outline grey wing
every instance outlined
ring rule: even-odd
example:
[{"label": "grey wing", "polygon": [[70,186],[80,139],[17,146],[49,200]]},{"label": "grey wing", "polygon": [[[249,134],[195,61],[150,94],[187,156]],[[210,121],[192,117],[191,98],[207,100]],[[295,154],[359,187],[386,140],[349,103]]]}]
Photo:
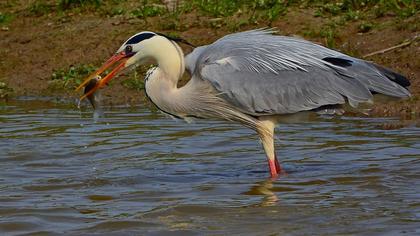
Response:
[{"label": "grey wing", "polygon": [[384,68],[301,39],[271,35],[271,30],[254,30],[229,35],[222,38],[212,44],[199,49],[196,54],[188,55],[186,60],[194,58],[188,62],[190,70],[194,76],[209,81],[222,95],[228,101],[249,114],[282,114],[314,109],[324,105],[349,103],[353,106],[357,106],[361,102],[370,101],[374,92],[397,97],[407,97],[411,95],[406,88],[410,83],[403,76]]},{"label": "grey wing", "polygon": [[194,72],[198,59],[203,52],[204,52],[207,47],[208,46],[202,46],[195,48],[193,51],[186,56],[185,57],[185,66],[187,71],[192,75]]}]

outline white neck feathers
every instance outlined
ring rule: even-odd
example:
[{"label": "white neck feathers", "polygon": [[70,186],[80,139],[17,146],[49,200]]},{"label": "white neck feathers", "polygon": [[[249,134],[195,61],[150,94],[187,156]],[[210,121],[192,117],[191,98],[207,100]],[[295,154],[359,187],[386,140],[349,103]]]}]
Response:
[{"label": "white neck feathers", "polygon": [[158,66],[166,75],[165,77],[171,81],[175,87],[179,79],[183,75],[185,68],[184,59],[184,55],[182,49],[175,43],[162,36],[155,36],[143,44],[143,47],[139,50],[138,57],[134,60],[140,60],[144,58],[153,58],[157,62]]}]

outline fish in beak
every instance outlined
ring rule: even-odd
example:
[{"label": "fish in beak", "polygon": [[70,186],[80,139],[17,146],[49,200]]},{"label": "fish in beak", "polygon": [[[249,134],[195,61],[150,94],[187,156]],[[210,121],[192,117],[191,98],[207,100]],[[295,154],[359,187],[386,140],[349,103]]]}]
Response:
[{"label": "fish in beak", "polygon": [[[86,94],[90,92],[97,84],[101,79],[101,78],[99,75],[91,79],[88,82],[85,86],[84,89],[84,94]],[[98,108],[99,108],[99,93],[95,92],[88,95],[87,94],[87,99],[88,99],[92,106],[95,110]]]},{"label": "fish in beak", "polygon": [[[125,50],[114,55],[110,58],[96,71],[87,77],[76,89],[76,91],[80,90],[81,88],[85,87],[84,95],[79,99],[82,100],[87,97],[91,97],[97,90],[103,87],[117,74],[126,67],[126,62],[130,57],[134,55],[134,53],[126,53]],[[101,75],[104,71],[116,64],[119,64],[108,74],[102,78]]]}]

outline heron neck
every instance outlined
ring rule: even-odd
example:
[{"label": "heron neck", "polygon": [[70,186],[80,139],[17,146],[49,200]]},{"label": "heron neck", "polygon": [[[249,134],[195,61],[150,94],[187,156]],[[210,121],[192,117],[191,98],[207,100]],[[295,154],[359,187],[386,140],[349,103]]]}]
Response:
[{"label": "heron neck", "polygon": [[187,101],[186,97],[189,93],[185,93],[185,89],[176,87],[179,79],[180,79],[184,72],[185,68],[183,52],[177,44],[162,37],[158,37],[152,42],[154,44],[145,49],[150,51],[146,52],[157,61],[158,67],[149,71],[146,77],[145,86],[146,94],[159,109],[167,113],[180,117],[184,117],[187,113],[187,109],[185,109],[185,101]]},{"label": "heron neck", "polygon": [[145,88],[146,94],[155,105],[161,110],[169,114],[179,117],[184,117],[186,114],[184,107],[186,101],[185,96],[189,95],[189,93],[182,93],[183,89],[185,86],[179,89],[176,87],[176,83],[173,83],[173,80],[169,79],[167,72],[163,71],[161,67],[154,67],[148,71],[145,81]]},{"label": "heron neck", "polygon": [[173,88],[177,88],[178,81],[182,76],[185,70],[184,55],[182,49],[174,42],[167,40],[163,40],[159,45],[156,51],[155,58],[161,71],[165,72],[165,78],[169,80],[170,83]]}]

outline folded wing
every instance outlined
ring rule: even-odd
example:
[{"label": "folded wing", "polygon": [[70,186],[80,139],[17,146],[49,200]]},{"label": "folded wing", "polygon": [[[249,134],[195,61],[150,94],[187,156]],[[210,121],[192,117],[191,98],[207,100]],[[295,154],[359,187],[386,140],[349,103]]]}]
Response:
[{"label": "folded wing", "polygon": [[363,60],[351,57],[341,53],[301,39],[272,35],[272,30],[254,30],[228,35],[218,40],[213,44],[198,48],[186,57],[187,70],[193,75],[193,79],[205,80],[211,83],[218,92],[229,102],[249,114],[284,114],[313,109],[326,105],[343,104],[347,102],[354,107],[360,103],[370,101],[374,92],[401,98],[411,96],[406,88],[410,85],[406,78],[390,70]]}]

